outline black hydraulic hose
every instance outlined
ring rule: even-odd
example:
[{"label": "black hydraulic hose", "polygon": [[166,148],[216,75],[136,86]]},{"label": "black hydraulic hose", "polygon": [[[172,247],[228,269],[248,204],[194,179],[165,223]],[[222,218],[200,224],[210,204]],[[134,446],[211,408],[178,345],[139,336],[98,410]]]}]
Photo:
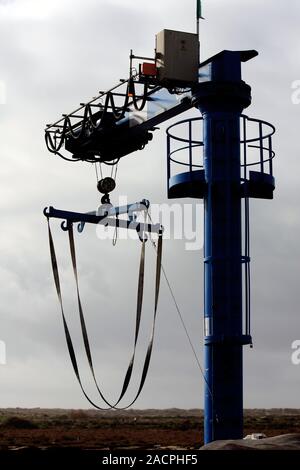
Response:
[{"label": "black hydraulic hose", "polygon": [[[65,141],[66,135],[69,134],[75,141],[81,138],[86,128],[87,124],[89,124],[95,129],[99,129],[110,106],[111,107],[114,118],[118,121],[124,118],[129,104],[129,98],[132,97],[132,103],[136,111],[142,111],[147,103],[147,99],[148,87],[147,83],[144,84],[144,88],[142,100],[140,105],[138,105],[139,98],[137,98],[135,88],[135,83],[133,79],[129,79],[127,83],[127,87],[125,99],[123,106],[116,106],[113,92],[107,92],[104,105],[99,104],[99,108],[101,111],[101,116],[98,122],[94,120],[95,114],[93,114],[89,102],[85,107],[82,121],[77,125],[73,126],[69,115],[65,117],[63,127],[59,137],[59,144],[54,143],[49,130],[45,130],[45,139],[48,150],[52,153],[58,153]],[[74,126],[76,130],[74,132]]]},{"label": "black hydraulic hose", "polygon": [[125,96],[125,101],[122,107],[118,108],[119,107],[116,107],[114,100],[113,93],[110,93],[107,95],[108,101],[109,102],[112,109],[112,112],[114,116],[117,121],[123,119],[127,110],[129,101],[128,88],[127,86],[126,98]]},{"label": "black hydraulic hose", "polygon": [[144,88],[142,102],[140,106],[137,104],[138,100],[136,96],[135,87],[135,82],[131,79],[129,82],[129,89],[131,92],[133,100],[133,103],[135,110],[140,111],[142,111],[144,108],[146,104],[147,100],[147,96],[148,88],[147,83],[144,84]]}]

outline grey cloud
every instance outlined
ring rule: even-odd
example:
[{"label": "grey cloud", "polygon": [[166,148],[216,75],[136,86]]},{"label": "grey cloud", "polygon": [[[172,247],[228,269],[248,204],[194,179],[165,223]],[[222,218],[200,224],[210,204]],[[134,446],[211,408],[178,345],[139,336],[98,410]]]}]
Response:
[{"label": "grey cloud", "polygon": [[[46,224],[41,211],[48,204],[68,209],[91,210],[99,204],[93,167],[84,164],[72,165],[53,157],[45,149],[43,133],[44,124],[71,110],[102,88],[110,87],[127,74],[129,48],[146,55],[152,53],[155,33],[165,26],[183,30],[194,28],[194,2],[174,6],[174,2],[139,2],[137,7],[126,1],[119,3],[91,0],[84,2],[44,2],[53,9],[43,19],[28,16],[21,19],[1,14],[10,5],[0,5],[1,38],[0,77],[7,84],[7,105],[0,105],[1,141],[1,227],[0,240],[1,338],[7,342],[8,365],[0,368],[2,387],[2,406],[57,406],[88,407],[75,381],[67,354],[50,268]],[[252,201],[251,212],[254,351],[245,350],[245,406],[298,406],[299,368],[290,364],[290,342],[300,337],[298,288],[299,270],[299,183],[298,127],[300,107],[290,103],[291,82],[300,78],[298,62],[298,23],[300,5],[293,0],[287,5],[269,1],[263,3],[251,0],[222,2],[205,2],[205,21],[201,24],[203,58],[222,49],[258,48],[261,56],[244,66],[244,77],[253,87],[253,105],[246,113],[274,122],[278,129],[275,145],[277,153],[275,168],[278,186],[274,202]],[[77,238],[82,292],[97,363],[109,394],[115,394],[131,351],[134,318],[135,294],[139,247],[133,242],[121,242],[115,250],[107,242],[99,242],[92,228]],[[137,407],[201,407],[203,396],[200,374],[188,345],[167,289],[163,283],[154,355],[148,382]],[[183,242],[167,241],[165,245],[164,261],[198,354],[202,357],[203,272],[202,252],[185,252]],[[167,202],[166,185],[165,124],[148,148],[120,162],[118,191],[132,201],[147,197],[154,202]],[[81,357],[83,352],[78,326],[75,294],[66,239],[54,222],[54,229],[62,272],[66,309]],[[150,261],[145,306],[145,319],[140,346],[141,352],[148,337],[153,304],[153,282],[154,259],[149,246],[147,255]],[[87,378],[87,365],[82,361]]]}]

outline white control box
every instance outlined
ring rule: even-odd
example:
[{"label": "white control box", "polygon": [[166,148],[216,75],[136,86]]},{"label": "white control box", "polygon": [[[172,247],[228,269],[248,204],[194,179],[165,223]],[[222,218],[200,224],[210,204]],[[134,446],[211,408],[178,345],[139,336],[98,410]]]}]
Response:
[{"label": "white control box", "polygon": [[156,64],[158,71],[158,79],[162,84],[169,85],[186,85],[198,82],[199,56],[199,46],[198,35],[179,31],[168,30],[164,30],[156,35]]}]

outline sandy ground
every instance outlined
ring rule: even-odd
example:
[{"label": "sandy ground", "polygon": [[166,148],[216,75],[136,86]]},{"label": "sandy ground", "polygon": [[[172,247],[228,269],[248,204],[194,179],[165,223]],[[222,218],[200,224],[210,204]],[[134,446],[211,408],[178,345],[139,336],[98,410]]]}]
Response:
[{"label": "sandy ground", "polygon": [[[48,410],[36,409],[32,410],[12,409],[10,410],[0,410],[0,450],[8,450],[23,447],[54,448],[105,449],[120,449],[129,448],[156,449],[170,447],[188,449],[199,449],[203,444],[203,416],[201,410],[156,410],[130,411],[121,413],[115,412],[109,412],[103,413],[94,411],[68,410]],[[256,432],[264,433],[268,437],[291,433],[300,433],[300,410],[247,410],[245,414],[245,434]]]}]

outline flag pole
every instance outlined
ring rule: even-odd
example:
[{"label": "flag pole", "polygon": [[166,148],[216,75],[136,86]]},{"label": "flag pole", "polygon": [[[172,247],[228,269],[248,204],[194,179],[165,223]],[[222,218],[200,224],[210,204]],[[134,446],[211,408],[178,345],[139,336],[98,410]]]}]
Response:
[{"label": "flag pole", "polygon": [[202,17],[202,9],[201,0],[196,0],[196,30],[198,38],[199,46],[199,63],[200,61],[200,56],[201,58],[200,49],[201,45],[200,40],[200,20]]}]

